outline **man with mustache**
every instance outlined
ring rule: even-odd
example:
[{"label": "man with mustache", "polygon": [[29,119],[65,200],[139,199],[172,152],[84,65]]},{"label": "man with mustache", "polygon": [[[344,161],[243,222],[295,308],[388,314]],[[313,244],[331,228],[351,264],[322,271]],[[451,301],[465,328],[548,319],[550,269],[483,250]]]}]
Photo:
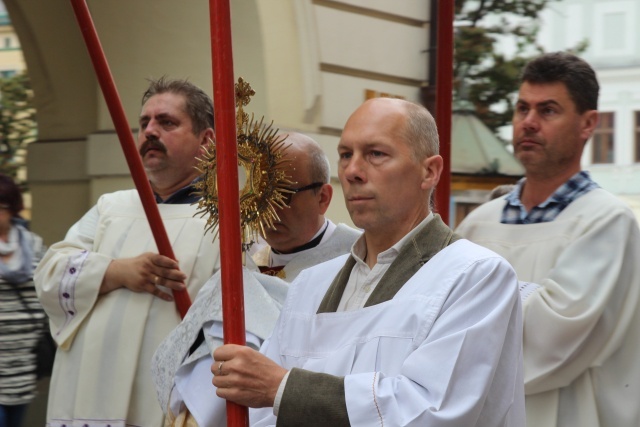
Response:
[{"label": "man with mustache", "polygon": [[505,260],[488,250],[456,236],[430,208],[429,200],[442,172],[443,162],[438,153],[438,135],[434,120],[424,107],[398,99],[378,98],[365,102],[347,120],[338,147],[338,174],[352,221],[364,231],[349,253],[301,272],[291,285],[273,334],[267,339],[259,352],[244,346],[226,345],[214,350],[214,362],[210,367],[217,396],[257,409],[250,411],[251,425],[358,426],[393,425],[440,426],[522,426],[524,422],[520,306],[516,275]]},{"label": "man with mustache", "polygon": [[194,167],[206,144],[214,138],[212,101],[206,93],[187,81],[162,78],[151,82],[143,97],[143,105],[139,120],[138,147],[177,261],[158,254],[138,193],[134,189],[102,195],[96,205],[69,230],[64,240],[51,246],[36,270],[35,281],[41,302],[50,318],[51,333],[59,346],[50,387],[47,419],[50,426],[80,425],[93,426],[162,426],[163,414],[157,403],[148,366],[154,351],[166,335],[181,322],[170,290],[187,290],[193,300],[202,285],[218,269],[219,247],[212,235],[204,233],[206,219],[194,218],[198,197],[193,192],[198,173]]},{"label": "man with mustache", "polygon": [[459,225],[458,233],[504,256],[514,267],[520,279],[524,318],[524,357],[527,427],[628,427],[640,425],[640,407],[636,398],[640,392],[640,261],[640,233],[637,222],[629,208],[618,199],[598,186],[581,167],[580,162],[585,145],[597,124],[599,87],[594,70],[582,59],[567,53],[550,53],[533,60],[523,70],[518,98],[513,118],[513,144],[516,156],[525,167],[526,175],[509,194],[478,207]]},{"label": "man with mustache", "polygon": [[[288,207],[276,210],[279,217],[275,224],[275,229],[266,229],[264,238],[268,245],[252,257],[263,274],[244,272],[245,325],[248,345],[258,348],[271,331],[279,314],[288,285],[304,269],[347,253],[361,233],[343,224],[337,225],[324,216],[332,199],[333,189],[330,183],[330,167],[328,159],[318,143],[306,135],[292,132],[287,135],[284,159],[289,160],[285,167],[294,184],[286,200]],[[179,426],[194,421],[201,426],[226,426],[225,400],[211,398],[215,390],[211,383],[212,350],[223,344],[219,275],[215,275],[202,289],[185,319],[161,344],[153,357],[152,372],[161,407],[166,410],[172,425]],[[249,260],[248,268],[258,270]]]}]

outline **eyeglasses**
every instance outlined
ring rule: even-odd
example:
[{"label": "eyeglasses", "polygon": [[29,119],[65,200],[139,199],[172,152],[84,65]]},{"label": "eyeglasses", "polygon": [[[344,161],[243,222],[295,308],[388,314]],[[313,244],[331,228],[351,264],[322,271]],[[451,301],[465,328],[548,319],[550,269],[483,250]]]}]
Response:
[{"label": "eyeglasses", "polygon": [[308,185],[304,186],[300,188],[287,188],[286,191],[282,193],[283,197],[283,201],[288,205],[290,205],[292,197],[295,194],[303,191],[312,190],[322,187],[325,184],[322,182],[315,182]]}]

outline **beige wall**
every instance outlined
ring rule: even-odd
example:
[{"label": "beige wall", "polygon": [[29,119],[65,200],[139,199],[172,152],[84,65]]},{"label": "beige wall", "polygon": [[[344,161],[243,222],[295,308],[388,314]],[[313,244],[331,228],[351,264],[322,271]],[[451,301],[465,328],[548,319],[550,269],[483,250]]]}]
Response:
[{"label": "beige wall", "polygon": [[[248,109],[282,129],[302,131],[317,139],[329,154],[334,172],[335,195],[328,215],[337,221],[350,223],[335,175],[336,155],[335,150],[341,129],[349,114],[364,100],[367,89],[418,101],[421,86],[427,82],[428,2],[420,0],[387,1],[277,0],[231,0],[235,75],[249,80],[257,94]],[[132,186],[108,113],[68,0],[5,0],[6,5],[21,42],[34,87],[39,124],[39,141],[30,147],[28,162],[29,179],[33,194],[33,227],[49,244],[62,238],[67,230],[103,193]],[[206,1],[143,0],[87,0],[132,130],[136,127],[140,96],[146,87],[146,78],[166,74],[173,77],[187,77],[211,94],[210,42],[208,5]]]}]

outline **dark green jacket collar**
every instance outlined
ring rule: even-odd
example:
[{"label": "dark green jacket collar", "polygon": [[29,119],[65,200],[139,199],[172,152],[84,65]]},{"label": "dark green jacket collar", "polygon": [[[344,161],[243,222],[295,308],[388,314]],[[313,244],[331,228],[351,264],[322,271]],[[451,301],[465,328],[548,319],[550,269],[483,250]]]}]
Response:
[{"label": "dark green jacket collar", "polygon": [[[365,307],[375,305],[392,299],[407,281],[425,264],[442,249],[460,238],[443,222],[440,216],[436,214],[422,229],[401,248],[400,252],[366,302]],[[351,255],[330,286],[318,309],[318,313],[336,312],[352,270],[357,261]]]}]

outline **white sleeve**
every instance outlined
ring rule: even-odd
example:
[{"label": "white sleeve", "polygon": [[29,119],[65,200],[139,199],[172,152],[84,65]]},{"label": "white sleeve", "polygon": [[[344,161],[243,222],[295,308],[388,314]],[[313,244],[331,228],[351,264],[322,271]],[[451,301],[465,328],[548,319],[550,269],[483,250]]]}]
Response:
[{"label": "white sleeve", "polygon": [[112,258],[92,251],[94,247],[94,237],[99,218],[98,208],[95,206],[70,228],[64,240],[51,246],[40,262],[34,274],[34,280],[39,298],[50,320],[50,326],[52,335],[60,347],[64,349],[69,347],[78,328],[89,314],[98,298],[100,286],[107,268]]},{"label": "white sleeve", "polygon": [[[250,427],[272,427],[276,425],[276,417],[274,414],[274,409],[271,407],[267,407],[263,408],[249,408]],[[280,358],[279,353],[279,342],[277,338],[277,334],[273,333],[270,337],[265,340],[259,351],[283,367],[283,362]],[[273,330],[274,332],[278,330],[280,322],[279,318]],[[287,375],[283,378],[283,382],[286,382]]]},{"label": "white sleeve", "polygon": [[628,331],[640,303],[640,293],[637,288],[640,283],[640,234],[636,220],[628,210],[612,209],[607,216],[590,225],[584,234],[572,241],[564,248],[551,269],[542,280],[538,280],[540,288],[530,294],[523,303],[525,371],[525,390],[527,394],[539,393],[569,385],[588,368],[598,366],[625,343]]}]

